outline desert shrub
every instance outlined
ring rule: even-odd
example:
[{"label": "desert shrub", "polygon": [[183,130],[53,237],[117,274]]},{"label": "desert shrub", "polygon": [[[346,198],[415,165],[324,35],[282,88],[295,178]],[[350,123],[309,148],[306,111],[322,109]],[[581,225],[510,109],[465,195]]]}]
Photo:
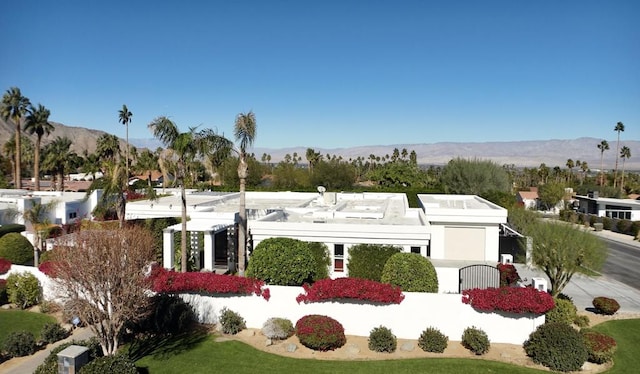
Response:
[{"label": "desert shrub", "polygon": [[313,280],[314,281],[321,279],[329,278],[329,266],[331,265],[331,261],[330,254],[328,248],[324,243],[316,242],[308,242],[307,245],[314,259],[316,268],[314,273]]},{"label": "desert shrub", "polygon": [[580,333],[568,324],[558,322],[553,323],[547,323],[540,326],[535,331],[531,333],[528,340],[524,342],[523,346],[528,356],[532,358],[534,362],[541,364],[555,371],[575,371],[580,369],[588,357],[587,348]]},{"label": "desert shrub", "polygon": [[274,317],[275,318],[270,318],[264,323],[261,331],[263,335],[270,339],[282,340],[291,337],[295,333],[295,329],[292,322],[288,319],[284,318],[280,318]]},{"label": "desert shrub", "polygon": [[602,217],[603,229],[606,230],[611,230],[613,225],[613,221],[612,218],[608,217]]},{"label": "desert shrub", "polygon": [[584,328],[589,326],[590,322],[589,317],[585,315],[576,315],[576,316],[573,322],[575,325],[581,328]]},{"label": "desert shrub", "polygon": [[0,258],[0,275],[7,273],[10,269],[12,265],[11,261],[8,260],[4,258]]},{"label": "desert shrub", "polygon": [[26,331],[16,331],[8,334],[5,339],[4,344],[4,352],[11,357],[19,357],[26,356],[30,355],[34,353],[36,349],[36,342],[33,333]]},{"label": "desert shrub", "polygon": [[300,286],[305,283],[312,282],[316,274],[315,273],[317,266],[313,255],[306,243],[295,239],[287,238],[269,238],[264,240],[257,245],[250,258],[246,273],[247,277],[253,277],[261,280],[270,285]]},{"label": "desert shrub", "polygon": [[561,292],[554,298],[565,300],[571,301],[569,302],[573,303],[573,298],[568,295]]},{"label": "desert shrub", "polygon": [[481,355],[488,352],[490,348],[490,342],[488,337],[486,333],[482,330],[473,326],[465,329],[462,336],[461,341],[463,346],[471,351],[477,355]]},{"label": "desert shrub", "polygon": [[552,309],[545,313],[546,320],[545,318],[546,323],[562,322],[570,325],[574,322],[577,316],[577,309],[571,301],[557,298],[554,298],[555,307]]},{"label": "desert shrub", "polygon": [[614,338],[596,331],[590,330],[581,331],[588,353],[588,361],[599,364],[602,364],[611,361],[617,348],[617,344]]},{"label": "desert shrub", "polygon": [[91,361],[102,356],[102,350],[98,341],[95,337],[91,339],[79,341],[75,340],[70,342],[66,342],[52,349],[47,357],[42,364],[39,365],[34,372],[34,374],[58,374],[58,359],[57,354],[71,345],[77,345],[89,348],[89,361]]},{"label": "desert shrub", "polygon": [[237,312],[230,310],[225,307],[220,311],[219,322],[222,328],[222,332],[226,334],[230,334],[234,335],[246,328],[246,324],[244,318],[240,316]]},{"label": "desert shrub", "polygon": [[418,254],[414,253],[398,253],[391,256],[384,267],[381,282],[387,283],[401,287],[402,291],[413,292],[425,292],[436,293],[438,290],[438,280],[436,271],[429,259]]},{"label": "desert shrub", "polygon": [[0,239],[4,236],[9,233],[20,233],[25,231],[26,229],[25,225],[19,224],[7,224],[0,226]]},{"label": "desert shrub", "polygon": [[597,312],[601,314],[608,315],[612,315],[616,313],[620,309],[620,305],[615,299],[604,297],[597,297],[593,299],[592,303]]},{"label": "desert shrub", "polygon": [[631,221],[622,219],[617,219],[619,220],[615,220],[615,230],[618,232],[626,234],[630,232],[632,223]]},{"label": "desert shrub", "polygon": [[8,260],[17,265],[27,265],[33,263],[33,246],[26,237],[14,232],[15,233],[9,233],[0,238],[0,257]]},{"label": "desert shrub", "polygon": [[375,328],[371,330],[368,341],[368,346],[371,351],[392,353],[396,351],[397,345],[397,339],[396,337],[389,328],[382,326]]},{"label": "desert shrub", "polygon": [[343,346],[346,342],[346,338],[344,334],[344,328],[340,323],[331,317],[320,315],[307,315],[298,320],[295,327],[296,335],[302,344],[307,347],[314,350],[323,351],[333,350]]},{"label": "desert shrub", "polygon": [[595,223],[599,222],[598,221],[598,217],[594,215],[589,215],[589,221],[588,221],[590,226],[593,227]]},{"label": "desert shrub", "polygon": [[196,315],[192,307],[181,298],[175,295],[157,294],[151,298],[150,312],[146,318],[133,325],[128,325],[127,328],[136,333],[141,333],[165,335],[178,334],[189,330],[194,327],[197,320]]},{"label": "desert shrub", "polygon": [[637,238],[639,233],[640,233],[640,221],[633,221],[630,228],[630,234],[635,238]]},{"label": "desert shrub", "polygon": [[52,323],[46,323],[41,330],[40,335],[43,341],[47,343],[52,343],[64,339],[70,335],[69,331],[64,328],[58,323]]},{"label": "desert shrub", "polygon": [[446,348],[448,344],[448,337],[442,333],[438,329],[433,327],[429,327],[422,332],[418,340],[418,346],[424,351],[428,352],[443,353]]},{"label": "desert shrub", "polygon": [[8,303],[7,285],[7,281],[4,279],[0,279],[0,305],[4,305],[4,304]]},{"label": "desert shrub", "polygon": [[131,374],[137,374],[138,372],[133,360],[124,354],[120,354],[112,356],[106,356],[97,358],[91,361],[81,368],[79,372],[81,374],[101,374],[108,373]]},{"label": "desert shrub", "polygon": [[20,308],[25,309],[34,305],[38,304],[41,297],[42,290],[41,289],[40,283],[36,277],[32,274],[27,272],[22,273],[12,273],[7,279],[7,293],[10,302],[15,304]]},{"label": "desert shrub", "polygon": [[359,244],[349,247],[347,267],[349,277],[354,278],[359,278],[373,280],[379,282],[381,281],[383,269],[388,259],[393,255],[402,251],[400,247],[385,245],[363,244]]}]

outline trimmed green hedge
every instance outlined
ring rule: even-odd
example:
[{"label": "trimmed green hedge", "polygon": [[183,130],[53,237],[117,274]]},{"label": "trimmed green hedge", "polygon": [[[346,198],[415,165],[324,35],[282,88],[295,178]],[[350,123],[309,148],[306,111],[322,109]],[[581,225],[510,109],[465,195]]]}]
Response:
[{"label": "trimmed green hedge", "polygon": [[310,283],[315,279],[317,266],[314,256],[307,243],[299,240],[288,238],[270,238],[264,240],[257,245],[250,258],[246,273],[247,277],[257,278],[270,285],[296,286],[300,286],[306,283]]},{"label": "trimmed green hedge", "polygon": [[393,255],[401,252],[401,248],[396,246],[365,244],[359,244],[349,248],[348,253],[348,259],[347,266],[349,278],[359,278],[373,280],[379,282],[381,281],[383,269],[388,259]]},{"label": "trimmed green hedge", "polygon": [[20,233],[25,231],[26,229],[25,225],[19,224],[8,224],[0,226],[0,238],[9,233]]},{"label": "trimmed green hedge", "polygon": [[436,271],[430,260],[416,253],[398,253],[391,256],[384,267],[381,280],[383,283],[387,283],[401,287],[402,290],[408,292],[421,292],[438,293],[438,280]]},{"label": "trimmed green hedge", "polygon": [[5,235],[0,238],[0,257],[9,260],[12,264],[21,265],[29,265],[33,262],[34,250],[33,246],[27,238],[18,233],[14,232]]}]

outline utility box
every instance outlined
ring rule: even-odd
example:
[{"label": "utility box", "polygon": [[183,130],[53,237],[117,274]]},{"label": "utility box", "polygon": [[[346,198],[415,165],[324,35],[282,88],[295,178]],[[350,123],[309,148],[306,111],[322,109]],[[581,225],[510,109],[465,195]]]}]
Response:
[{"label": "utility box", "polygon": [[75,374],[79,372],[80,368],[88,363],[89,355],[88,348],[83,346],[72,345],[57,353],[58,361],[58,374]]},{"label": "utility box", "polygon": [[513,264],[513,255],[509,254],[501,254],[500,257],[500,262],[503,264]]},{"label": "utility box", "polygon": [[547,292],[548,287],[546,279],[539,277],[532,277],[531,280],[533,288],[537,289],[538,291]]}]

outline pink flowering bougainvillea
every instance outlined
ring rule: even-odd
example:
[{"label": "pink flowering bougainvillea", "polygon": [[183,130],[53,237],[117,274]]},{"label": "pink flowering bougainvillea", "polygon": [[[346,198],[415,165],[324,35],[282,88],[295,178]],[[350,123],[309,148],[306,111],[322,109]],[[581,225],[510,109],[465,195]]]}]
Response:
[{"label": "pink flowering bougainvillea", "polygon": [[0,258],[0,275],[7,273],[10,269],[12,265],[11,261],[8,260],[3,258]]},{"label": "pink flowering bougainvillea", "polygon": [[540,291],[534,288],[526,287],[522,288],[516,287],[500,287],[502,288],[472,289],[463,291],[462,302],[470,305],[475,309],[488,312],[497,311],[520,314],[525,313],[541,314],[545,313],[553,308],[555,304],[551,295],[546,292]]},{"label": "pink flowering bougainvillea", "polygon": [[514,265],[510,264],[506,264],[498,263],[497,267],[500,273],[500,287],[512,286],[516,286],[521,279]]},{"label": "pink flowering bougainvillea", "polygon": [[365,279],[355,278],[347,278],[327,279],[317,280],[313,285],[303,284],[305,294],[300,294],[295,298],[298,303],[303,302],[307,303],[312,302],[328,301],[339,299],[346,299],[359,300],[387,304],[400,304],[404,298],[400,287]]},{"label": "pink flowering bougainvillea", "polygon": [[179,273],[174,271],[170,271],[160,267],[155,267],[150,276],[152,280],[152,290],[161,293],[200,292],[214,294],[234,294],[247,295],[254,294],[262,297],[268,301],[270,297],[269,289],[263,288],[264,282],[258,279],[226,275],[204,272],[195,272]]}]

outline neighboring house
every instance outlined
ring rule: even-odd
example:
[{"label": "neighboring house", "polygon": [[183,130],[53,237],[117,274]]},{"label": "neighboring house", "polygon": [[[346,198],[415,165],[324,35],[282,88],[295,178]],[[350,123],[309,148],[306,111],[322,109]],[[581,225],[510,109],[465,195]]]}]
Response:
[{"label": "neighboring house", "polygon": [[537,210],[539,204],[537,187],[533,187],[528,191],[518,191],[516,195],[517,204],[527,209],[533,210]]},{"label": "neighboring house", "polygon": [[[159,186],[162,184],[163,180],[163,175],[161,172],[157,171],[152,171],[151,174],[151,185],[154,186]],[[141,180],[146,182],[149,178],[149,173],[145,173],[129,178],[129,185],[133,185],[136,181]],[[173,176],[169,176],[170,181],[172,177]]]},{"label": "neighboring house", "polygon": [[575,197],[579,202],[578,211],[584,213],[596,215],[600,217],[607,217],[615,219],[625,219],[633,221],[637,221],[640,220],[640,200],[634,199],[600,198],[597,192],[593,192],[585,196],[579,195]]},{"label": "neighboring house", "polygon": [[[265,239],[273,237],[288,237],[305,241],[325,243],[329,249],[331,260],[330,273],[332,277],[346,276],[349,248],[357,244],[376,244],[400,246],[404,252],[418,253],[435,260],[447,260],[497,263],[499,259],[499,226],[506,222],[507,210],[478,197],[466,195],[418,195],[422,208],[409,208],[405,193],[356,193],[246,192],[246,205],[248,212],[249,246],[254,247]],[[239,193],[197,192],[187,193],[187,213],[191,218],[186,225],[189,232],[204,232],[204,243],[197,243],[204,250],[194,256],[200,268],[212,270],[217,266],[226,267],[236,251],[228,249],[238,215]],[[180,195],[175,194],[152,201],[127,202],[127,219],[181,216]],[[174,260],[173,235],[181,230],[179,224],[165,229],[163,265],[172,269]]]}]

